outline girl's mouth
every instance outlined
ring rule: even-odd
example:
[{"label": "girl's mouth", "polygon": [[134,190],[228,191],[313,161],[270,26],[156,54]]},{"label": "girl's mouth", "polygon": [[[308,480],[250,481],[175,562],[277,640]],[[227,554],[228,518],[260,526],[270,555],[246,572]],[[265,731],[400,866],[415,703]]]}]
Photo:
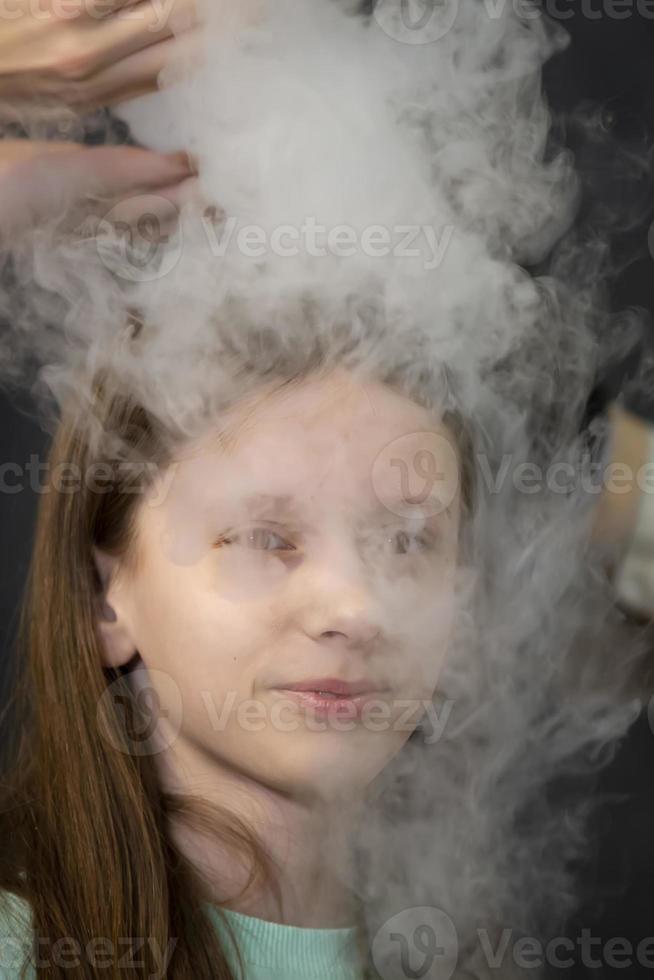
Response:
[{"label": "girl's mouth", "polygon": [[337,694],[331,691],[311,690],[296,690],[279,688],[278,691],[291,699],[301,707],[319,716],[337,716],[341,718],[361,718],[365,707],[372,702],[382,703],[385,691],[368,691],[358,694]]}]

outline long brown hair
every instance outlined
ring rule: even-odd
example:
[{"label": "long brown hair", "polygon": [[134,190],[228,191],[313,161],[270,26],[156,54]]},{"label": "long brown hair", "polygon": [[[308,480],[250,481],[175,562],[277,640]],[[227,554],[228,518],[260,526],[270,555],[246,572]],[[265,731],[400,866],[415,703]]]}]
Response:
[{"label": "long brown hair", "polygon": [[[5,772],[0,791],[0,887],[30,902],[37,937],[71,937],[83,947],[100,936],[117,947],[126,937],[155,939],[160,950],[175,942],[166,975],[177,980],[234,980],[222,941],[201,907],[208,897],[199,875],[170,838],[168,823],[173,814],[228,843],[245,856],[252,871],[244,892],[265,879],[279,897],[272,861],[248,826],[222,807],[160,790],[152,756],[114,750],[130,737],[124,726],[140,712],[126,675],[129,668],[104,668],[95,620],[102,587],[93,558],[93,546],[129,560],[137,501],[153,471],[143,467],[123,468],[107,445],[90,440],[88,422],[74,409],[63,412],[50,448],[47,490],[41,497],[19,640],[19,673],[12,704],[17,734],[5,748]],[[98,382],[92,409],[99,431],[115,435],[122,452],[160,468],[167,464],[168,443],[160,426],[132,396]],[[110,970],[49,964],[38,972],[48,977],[75,976],[152,976],[157,966],[148,941],[139,950],[140,965],[127,968],[113,962]],[[111,477],[100,493],[82,478],[71,493],[54,484],[53,475],[64,465],[74,474],[84,474],[100,462],[111,468]],[[127,712],[115,709],[120,698],[133,709]],[[112,698],[103,697],[111,684]],[[464,485],[464,503],[470,488]]]}]

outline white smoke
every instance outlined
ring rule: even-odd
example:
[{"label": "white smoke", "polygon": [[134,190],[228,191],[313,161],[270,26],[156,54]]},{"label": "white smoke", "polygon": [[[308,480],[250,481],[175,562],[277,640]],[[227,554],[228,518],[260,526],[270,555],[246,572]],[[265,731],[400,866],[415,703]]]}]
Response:
[{"label": "white smoke", "polygon": [[[171,401],[162,409],[179,418],[175,391],[184,402],[189,390],[206,391],[196,353],[219,344],[213,323],[238,304],[240,316],[284,330],[290,304],[306,293],[317,299],[326,325],[350,313],[353,295],[360,310],[372,304],[391,327],[400,351],[416,333],[424,339],[424,355],[459,371],[469,399],[474,401],[480,367],[506,353],[537,319],[541,305],[537,288],[517,263],[538,261],[569,222],[576,181],[566,153],[544,161],[549,116],[539,93],[538,65],[563,41],[539,20],[521,20],[505,11],[490,17],[482,3],[463,4],[451,28],[433,44],[407,44],[397,40],[400,5],[377,20],[348,15],[339,3],[286,3],[263,5],[239,17],[225,3],[207,4],[201,64],[177,64],[169,90],[124,110],[137,138],[156,147],[171,141],[192,151],[199,161],[202,201],[188,203],[178,233],[157,249],[157,260],[166,273],[153,280],[127,255],[120,291],[95,282],[104,271],[95,237],[60,258],[65,282],[60,284],[47,235],[37,253],[37,279],[57,293],[65,293],[71,306],[66,331],[76,351],[86,348],[95,362],[104,358],[129,375],[145,362]],[[312,255],[306,222],[330,231],[345,224],[356,238],[353,255]],[[117,341],[120,306],[128,303],[142,311],[149,327],[136,365],[125,346]],[[238,228],[255,224],[267,244],[264,257],[247,255],[238,243]],[[288,226],[297,233],[297,254],[289,258],[270,245],[275,230]],[[227,225],[217,228],[200,216],[209,203],[223,210]],[[361,238],[375,228],[388,236],[389,246],[365,248]],[[120,271],[120,256],[105,256],[105,263]],[[70,266],[78,270],[70,293]],[[103,250],[111,252],[111,234],[107,234]],[[107,300],[97,303],[98,287]]]},{"label": "white smoke", "polygon": [[[18,371],[34,360],[57,399],[73,390],[79,398],[99,367],[110,368],[162,422],[191,435],[198,419],[230,402],[251,372],[255,379],[300,362],[317,342],[382,379],[401,367],[411,390],[462,412],[472,423],[479,470],[470,566],[462,570],[461,613],[455,648],[443,675],[442,690],[456,707],[437,745],[410,745],[389,774],[386,794],[360,843],[371,923],[407,906],[436,906],[452,917],[461,950],[485,923],[548,931],[574,900],[566,863],[584,841],[574,808],[565,827],[547,787],[591,771],[633,718],[634,705],[623,699],[606,667],[622,628],[600,575],[585,565],[585,541],[594,497],[584,492],[524,494],[507,479],[492,493],[481,477],[496,474],[505,453],[512,461],[565,462],[579,478],[590,464],[577,430],[603,347],[595,333],[590,298],[556,278],[556,270],[574,267],[574,251],[560,250],[547,276],[533,278],[524,267],[543,261],[573,221],[578,190],[571,156],[548,147],[550,116],[540,90],[540,65],[567,41],[540,16],[518,17],[511,7],[475,2],[434,5],[429,43],[417,43],[402,21],[400,0],[379,4],[377,16],[362,17],[344,4],[322,0],[278,0],[236,13],[233,2],[206,3],[201,58],[174,66],[160,93],[121,108],[136,137],[147,145],[191,150],[199,164],[198,192],[184,205],[179,223],[144,266],[103,225],[105,237],[62,235],[60,227],[42,230],[15,250],[16,277],[33,281],[32,302],[15,309],[4,361]],[[349,228],[352,254],[316,254],[321,244],[307,238],[306,227]],[[372,228],[381,228],[392,247],[410,229],[421,230],[412,243],[418,254],[375,254],[361,244]],[[255,256],[237,244],[238,229],[254,225],[264,250]],[[297,250],[291,256],[270,244],[282,227]],[[141,329],[132,336],[135,310]]]}]

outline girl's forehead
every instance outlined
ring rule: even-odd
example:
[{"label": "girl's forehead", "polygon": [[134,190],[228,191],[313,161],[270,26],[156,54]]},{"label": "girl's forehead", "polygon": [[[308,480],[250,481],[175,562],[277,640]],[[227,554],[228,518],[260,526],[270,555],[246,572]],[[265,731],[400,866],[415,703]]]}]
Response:
[{"label": "girl's forehead", "polygon": [[381,382],[359,379],[341,369],[323,378],[311,379],[243,399],[199,437],[183,446],[159,476],[147,499],[162,505],[156,509],[173,521],[203,521],[206,515],[238,511],[240,516],[289,515],[303,507],[326,511],[385,505],[410,494],[428,503],[444,489],[453,499],[452,486],[458,475],[457,455],[452,436],[435,414]]},{"label": "girl's forehead", "polygon": [[202,436],[182,451],[180,459],[215,455],[216,459],[238,458],[254,450],[263,452],[298,442],[305,453],[320,452],[327,446],[337,447],[341,443],[354,443],[364,455],[375,439],[382,440],[424,429],[441,427],[437,415],[381,382],[359,379],[344,370],[338,370],[323,378],[306,380],[290,387],[245,399],[231,409]]},{"label": "girl's forehead", "polygon": [[456,465],[454,441],[446,426],[427,410],[382,385],[321,385],[308,383],[297,389],[282,393],[227,419],[227,440],[220,430],[209,431],[176,458],[173,485],[178,494],[199,500],[204,494],[249,497],[265,494],[280,497],[311,493],[339,496],[364,492],[371,480],[397,482],[406,468],[418,469],[426,480],[430,472]]}]

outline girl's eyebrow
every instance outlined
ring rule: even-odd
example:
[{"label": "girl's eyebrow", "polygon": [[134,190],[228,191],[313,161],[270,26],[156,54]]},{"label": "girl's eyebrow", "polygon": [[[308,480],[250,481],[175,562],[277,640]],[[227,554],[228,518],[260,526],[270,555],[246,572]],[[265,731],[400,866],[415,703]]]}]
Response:
[{"label": "girl's eyebrow", "polygon": [[255,512],[260,516],[276,516],[299,517],[302,510],[297,499],[289,494],[272,494],[259,492],[250,494],[242,498],[241,505],[250,512]]},{"label": "girl's eyebrow", "polygon": [[[254,514],[262,518],[269,517],[282,517],[300,520],[305,514],[305,509],[297,498],[290,494],[272,494],[259,492],[247,495],[241,500],[241,504],[249,513]],[[426,518],[422,518],[419,513],[415,515],[417,519],[429,519],[433,522],[446,515],[451,517],[451,506],[444,507],[440,498],[437,494],[431,493],[424,499],[419,497],[412,502],[426,507],[429,511],[433,506],[436,513],[427,514]],[[395,513],[378,498],[373,508],[374,513]],[[398,497],[396,501],[392,501],[400,505],[407,502]]]}]

